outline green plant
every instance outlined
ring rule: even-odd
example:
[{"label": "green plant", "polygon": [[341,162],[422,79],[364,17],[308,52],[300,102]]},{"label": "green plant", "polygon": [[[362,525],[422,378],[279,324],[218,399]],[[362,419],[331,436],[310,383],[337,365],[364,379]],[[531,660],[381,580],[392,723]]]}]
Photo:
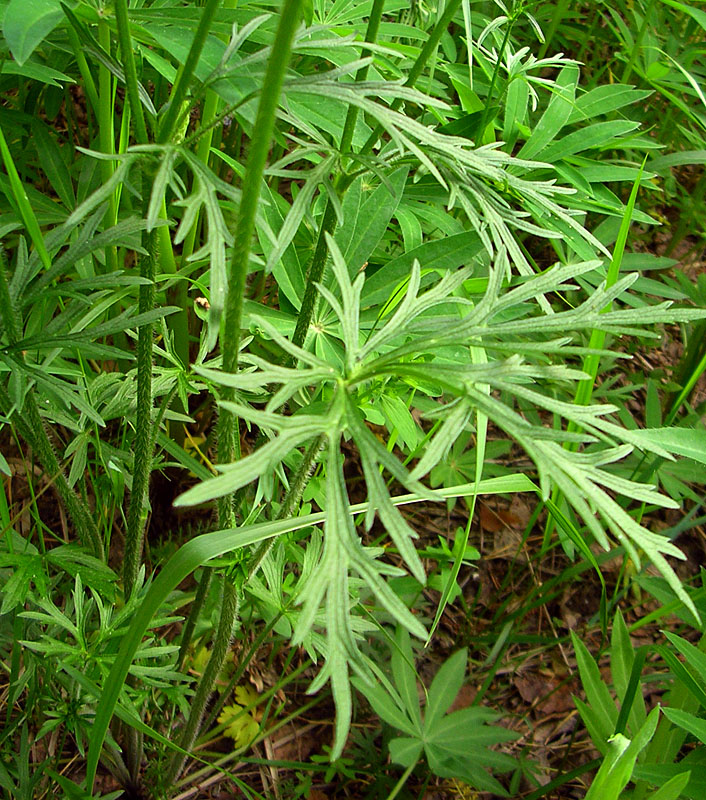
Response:
[{"label": "green plant", "polygon": [[[706,733],[702,719],[696,715],[706,707],[706,696],[703,691],[706,661],[701,648],[670,632],[664,634],[674,650],[666,645],[643,646],[635,651],[622,615],[618,612],[614,619],[611,646],[611,671],[615,693],[620,705],[616,706],[611,692],[602,679],[598,667],[579,638],[572,637],[586,702],[575,701],[595,745],[604,758],[586,797],[656,797],[661,798],[698,797],[702,787],[701,771],[704,758],[703,748],[692,749],[684,758],[679,759],[679,754],[689,734],[703,744]],[[643,697],[643,687],[648,677],[643,674],[647,655],[652,648],[669,668],[668,674],[654,675],[665,681],[668,692],[664,697],[664,704],[647,714]],[[629,793],[624,791],[630,780],[636,787]],[[678,659],[677,652],[685,658],[685,664]],[[649,786],[657,787],[651,794]]]},{"label": "green plant", "polygon": [[407,769],[391,795],[396,795],[424,753],[430,769],[437,776],[460,778],[475,788],[502,796],[507,794],[492,774],[509,771],[516,767],[515,759],[489,749],[492,745],[515,738],[514,732],[489,724],[497,719],[497,715],[487,709],[474,706],[447,713],[462,685],[466,673],[467,651],[460,650],[446,660],[437,672],[428,690],[423,715],[420,707],[413,651],[409,637],[403,629],[398,629],[392,653],[391,668],[394,686],[387,683],[374,687],[360,682],[355,682],[380,718],[404,735],[390,740],[388,746],[391,760]]},{"label": "green plant", "polygon": [[[657,383],[647,383],[649,416],[645,430],[620,406],[625,392],[610,382],[631,343],[655,336],[655,325],[702,326],[703,304],[697,289],[644,275],[665,261],[630,251],[631,226],[654,224],[640,204],[671,162],[648,157],[656,142],[639,125],[648,90],[628,85],[630,75],[650,72],[643,62],[659,26],[638,2],[631,11],[632,28],[608,8],[582,9],[581,21],[609,20],[624,42],[622,83],[603,81],[598,64],[535,45],[545,20],[550,40],[571,42],[575,30],[562,22],[568,5],[447,1],[435,11],[388,2],[182,3],[36,3],[28,10],[12,0],[4,5],[2,65],[0,220],[7,258],[0,266],[0,409],[8,442],[31,474],[34,457],[62,502],[64,533],[82,544],[58,544],[58,530],[31,478],[30,531],[16,533],[17,513],[2,494],[4,610],[26,655],[5,637],[13,704],[58,697],[56,716],[33,720],[35,736],[61,735],[87,751],[85,784],[58,779],[61,756],[36,779],[82,797],[90,795],[101,759],[129,791],[140,791],[145,747],[153,762],[154,794],[174,792],[200,738],[203,745],[249,660],[271,635],[276,654],[298,644],[320,668],[310,692],[330,684],[337,710],[329,779],[361,773],[344,754],[354,707],[350,676],[384,719],[402,693],[406,739],[391,743],[391,756],[407,770],[393,791],[399,792],[424,752],[431,769],[501,794],[501,773],[516,763],[479,746],[477,763],[461,765],[450,733],[456,725],[493,716],[478,708],[443,716],[465,674],[465,655],[452,655],[431,685],[422,722],[408,634],[430,641],[449,602],[466,602],[458,579],[462,565],[485,555],[470,542],[477,496],[531,492],[547,503],[577,570],[600,567],[589,543],[659,569],[673,598],[697,621],[702,608],[667,559],[683,553],[643,516],[695,497],[672,455],[698,459],[696,418],[679,416],[703,369],[693,332],[678,390],[662,416]],[[471,513],[450,544],[428,547],[399,506],[462,499]],[[370,639],[388,624],[399,629],[388,696],[374,683],[380,673]],[[617,793],[639,759],[637,746],[616,738],[617,753],[598,773]],[[173,479],[175,506],[198,517],[195,536],[149,487]],[[216,685],[234,638],[249,650],[225,689]],[[185,675],[195,640],[211,654],[196,686]],[[26,763],[28,734],[10,704],[8,742],[18,742]],[[441,592],[430,626],[417,597],[426,584]],[[698,52],[694,56],[679,84],[698,100]],[[24,763],[2,785],[32,792]],[[486,693],[508,633],[489,645],[494,664],[482,682]],[[504,739],[502,729],[483,725],[483,745]],[[280,723],[265,711],[258,737]],[[644,722],[629,731],[637,743],[648,734]],[[689,120],[698,128],[701,112],[686,103]],[[105,564],[123,560],[120,582]],[[700,26],[700,15],[666,3]],[[530,459],[520,469],[512,460],[520,450]],[[611,715],[610,735],[626,733]],[[441,565],[428,580],[426,558]],[[148,527],[162,539],[162,558]]]}]

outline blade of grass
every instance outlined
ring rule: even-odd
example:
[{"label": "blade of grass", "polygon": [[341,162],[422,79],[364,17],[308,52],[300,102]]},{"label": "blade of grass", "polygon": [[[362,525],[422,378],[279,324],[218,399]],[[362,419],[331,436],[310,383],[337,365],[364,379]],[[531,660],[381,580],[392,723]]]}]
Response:
[{"label": "blade of grass", "polygon": [[45,246],[44,241],[39,225],[16,168],[1,126],[0,127],[0,151],[12,191],[12,197],[8,197],[9,201],[14,201],[32,242],[46,270],[51,270],[51,260]]},{"label": "blade of grass", "polygon": [[[459,543],[454,542],[454,549],[458,548],[452,567],[442,593],[425,645],[428,646],[445,610],[459,574],[466,550],[475,509],[478,492],[474,491],[472,495],[468,522]],[[476,429],[475,468],[476,486],[480,485],[484,465],[487,440],[488,418],[486,414],[477,409],[476,414]],[[473,363],[487,363],[487,354],[484,348],[474,345],[470,350]],[[479,384],[478,389],[490,395],[490,386],[486,384]]]}]

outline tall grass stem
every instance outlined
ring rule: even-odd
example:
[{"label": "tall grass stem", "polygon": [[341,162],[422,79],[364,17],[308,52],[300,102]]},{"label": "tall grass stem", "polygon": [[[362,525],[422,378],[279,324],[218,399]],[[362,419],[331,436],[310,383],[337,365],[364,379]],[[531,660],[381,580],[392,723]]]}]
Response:
[{"label": "tall grass stem", "polygon": [[132,114],[137,142],[142,145],[149,143],[142,104],[139,98],[137,75],[135,60],[130,31],[128,13],[127,0],[115,0],[115,8],[118,37],[127,88],[127,94]]},{"label": "tall grass stem", "polygon": [[216,13],[221,4],[222,0],[208,0],[203,8],[197,29],[185,62],[179,71],[171,91],[165,116],[159,130],[158,141],[163,144],[170,141],[176,127],[189,86],[213,22]]},{"label": "tall grass stem", "polygon": [[[218,628],[214,640],[209,660],[192,700],[187,722],[180,736],[179,745],[183,750],[190,750],[199,732],[208,700],[226,659],[239,611],[241,590],[234,584],[227,574],[224,581],[222,606]],[[173,784],[180,775],[187,757],[179,753],[174,753],[166,772],[166,786]]]},{"label": "tall grass stem", "polygon": [[[146,500],[152,464],[153,437],[152,417],[153,324],[149,323],[139,328],[137,347],[137,400],[134,445],[134,457],[133,480],[128,512],[123,571],[124,594],[127,599],[131,594],[137,578],[141,561],[146,517]],[[139,289],[139,313],[145,313],[154,309],[154,293],[156,230],[149,234],[147,251],[142,257],[140,263],[140,275],[149,281]],[[148,196],[147,177],[143,176],[143,198]]]}]

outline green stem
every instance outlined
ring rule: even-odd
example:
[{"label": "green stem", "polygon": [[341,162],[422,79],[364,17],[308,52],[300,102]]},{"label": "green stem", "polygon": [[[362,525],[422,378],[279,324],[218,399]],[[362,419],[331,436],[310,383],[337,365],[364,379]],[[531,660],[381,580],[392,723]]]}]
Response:
[{"label": "green stem", "polygon": [[516,17],[511,17],[507,25],[502,42],[493,71],[488,91],[478,132],[478,137],[481,142],[483,141],[488,116],[494,93],[501,62],[509,40]]},{"label": "green stem", "polygon": [[[343,155],[349,150],[352,142],[358,115],[358,110],[357,106],[350,105],[348,108],[342,136],[340,150]],[[384,0],[374,0],[365,35],[365,41],[371,43],[376,41],[379,30],[384,3]],[[357,82],[361,82],[366,80],[369,69],[369,64],[358,69],[355,80]],[[367,49],[361,50],[361,58],[367,57],[371,52]]]},{"label": "green stem", "polygon": [[[99,66],[99,142],[101,151],[105,154],[111,155],[115,153],[113,106],[113,79],[109,70],[102,62]],[[111,51],[111,41],[110,30],[107,20],[101,19],[98,24],[98,38],[101,46],[109,55]],[[108,208],[105,218],[105,227],[111,227],[117,224],[117,213],[116,192],[111,192],[108,199]],[[107,183],[111,178],[115,168],[115,162],[108,159],[101,159],[100,164],[101,174],[103,183]],[[113,246],[107,246],[106,251],[109,272],[114,272],[118,270],[117,249]]]},{"label": "green stem", "polygon": [[68,24],[65,29],[77,63],[81,76],[83,84],[82,84],[93,110],[96,119],[99,118],[100,103],[98,93],[78,36],[72,25]]},{"label": "green stem", "polygon": [[388,796],[387,800],[393,800],[399,793],[405,785],[410,775],[418,762],[414,761],[407,767],[391,792]]},{"label": "green stem", "polygon": [[[318,295],[316,284],[322,280],[328,255],[328,248],[326,242],[326,233],[332,234],[336,226],[337,220],[335,209],[329,197],[325,207],[314,253],[307,275],[305,292],[299,312],[292,342],[299,347],[303,346],[315,308]],[[358,112],[357,107],[351,105],[348,108],[340,144],[340,152],[344,155],[351,149]],[[366,42],[374,43],[378,33],[384,4],[384,0],[375,0],[368,23],[365,38]],[[334,187],[339,193],[343,194],[351,182],[350,176],[339,175]],[[360,67],[356,75],[355,82],[363,82],[367,77],[369,66]],[[361,52],[362,57],[367,56],[370,51],[366,49]]]},{"label": "green stem", "polygon": [[540,59],[544,58],[552,42],[560,23],[563,19],[569,4],[569,0],[559,0],[554,7],[554,11],[548,31],[538,53],[537,58]]},{"label": "green stem", "polygon": [[128,15],[127,0],[115,0],[115,8],[118,37],[127,88],[127,94],[131,109],[135,127],[136,138],[139,144],[143,145],[148,143],[148,136],[141,102],[139,98],[138,85],[135,61],[131,38]]},{"label": "green stem", "polygon": [[[636,201],[646,161],[645,157],[632,187],[615,244],[611,261],[606,274],[606,288],[613,286],[618,280],[632,220]],[[600,356],[594,353],[584,357],[582,369],[589,377],[578,382],[573,404],[586,406],[590,403],[594,386],[598,375],[600,364]],[[606,332],[597,327],[592,330],[588,348],[594,350],[602,350],[605,344]],[[542,552],[546,551],[556,521],[550,513],[546,523],[542,548]],[[559,508],[564,501],[564,495],[558,487],[554,487],[552,494],[552,501]],[[564,446],[566,450],[577,451],[580,446],[576,442],[565,442]],[[567,426],[567,432],[573,433],[580,430],[580,426],[570,421]],[[605,313],[611,310],[610,304],[600,312]]]},{"label": "green stem", "polygon": [[525,796],[525,800],[537,800],[553,793],[555,789],[559,788],[569,782],[601,766],[602,760],[599,758],[587,763],[559,776],[530,794]]},{"label": "green stem", "polygon": [[649,20],[651,19],[656,0],[651,0],[645,11],[644,17],[633,46],[632,50],[621,79],[621,83],[626,84],[631,77],[633,69],[641,48],[647,29]]},{"label": "green stem", "polygon": [[[228,277],[228,294],[225,305],[221,344],[224,372],[237,372],[241,332],[243,298],[262,180],[274,128],[281,89],[288,64],[294,34],[299,23],[303,0],[285,0],[280,17],[261,92],[254,130],[257,134],[252,140],[242,188],[241,200],[235,234],[235,241]],[[241,590],[226,576],[220,619],[210,659],[196,693],[180,743],[183,749],[190,750],[200,729],[206,704],[225,660],[238,614]],[[220,464],[232,461],[239,455],[238,420],[231,414],[223,412],[218,421],[218,455]],[[226,528],[232,519],[232,500],[227,498],[219,506],[219,525]],[[168,767],[167,784],[174,782],[183,768],[185,757],[175,756]],[[224,392],[224,399],[232,399],[234,395],[232,388]]]},{"label": "green stem", "polygon": [[[188,288],[186,278],[180,277],[172,288],[168,290],[167,297],[168,303],[177,306],[182,310],[167,318],[167,324],[174,337],[174,350],[187,370],[190,362],[189,351]],[[201,209],[199,209],[182,247],[180,262],[182,270],[187,266],[188,260],[194,251],[201,218]],[[210,129],[206,135],[197,142],[196,155],[203,164],[208,165],[214,129]],[[208,91],[205,99],[202,118],[208,120],[216,114],[220,100],[216,92]],[[162,267],[176,274],[177,268],[173,255],[169,264],[164,261],[165,247],[168,241],[170,254],[172,253],[169,230],[165,227],[160,239],[160,250],[163,260]],[[176,428],[174,439],[182,446],[185,439],[184,428],[180,423]],[[174,403],[177,410],[187,414],[188,409],[182,407],[181,401],[177,398]]]},{"label": "green stem", "polygon": [[176,81],[171,91],[166,113],[159,131],[158,142],[163,143],[170,141],[176,125],[195,69],[197,65],[218,8],[221,4],[221,0],[207,0],[200,18],[198,27],[185,62],[183,66],[179,71]]},{"label": "green stem", "polygon": [[[461,0],[448,0],[447,4],[442,15],[438,20],[410,71],[404,85],[410,88],[414,85],[424,69],[428,60],[435,51],[443,35],[447,30],[452,21],[455,14],[461,4]],[[384,130],[383,126],[379,124],[372,133],[361,150],[361,154],[370,152]],[[403,102],[400,97],[391,104],[392,111],[399,109]]]},{"label": "green stem", "polygon": [[[676,401],[672,401],[672,406],[670,414],[672,421],[675,417],[682,403],[687,400],[700,376],[706,367],[706,321],[702,320],[693,324],[692,331],[686,342],[683,355],[675,371],[673,380],[682,388],[679,392],[679,397]],[[673,393],[665,398],[665,411],[669,404],[669,400]]]},{"label": "green stem", "polygon": [[204,731],[209,731],[214,722],[222,709],[231,692],[238,684],[247,667],[251,662],[256,653],[258,653],[268,635],[282,617],[282,611],[280,610],[266,623],[261,631],[251,645],[248,651],[237,666],[230,678],[227,685],[219,693],[219,697],[214,703],[208,714],[202,727]]},{"label": "green stem", "polygon": [[[181,267],[186,266],[188,259],[194,251],[196,238],[200,220],[200,208],[182,246]],[[198,140],[196,155],[201,162],[208,166],[211,146],[215,127],[210,127]],[[220,100],[219,96],[214,92],[209,90],[206,95],[203,108],[202,119],[207,125],[217,115]]]},{"label": "green stem", "polygon": [[[224,582],[222,610],[210,657],[191,703],[188,719],[180,738],[179,745],[183,750],[190,751],[199,732],[207,702],[227,657],[240,605],[240,589],[236,587],[229,577],[225,576]],[[187,757],[175,752],[166,771],[166,786],[173,784],[179,776],[184,766]]]},{"label": "green stem", "polygon": [[[282,505],[275,519],[284,519],[294,514],[306,486],[316,466],[320,454],[325,444],[325,436],[321,435],[309,447],[291,483]],[[211,570],[205,570],[198,588],[180,646],[177,662],[182,667],[199,612],[207,594],[211,578]],[[189,749],[198,734],[205,707],[201,697],[195,696],[183,740],[180,746],[184,749]],[[269,552],[273,542],[263,542],[251,557],[246,568],[247,581],[255,574]],[[214,642],[223,641],[226,635],[232,599],[231,594],[225,594],[229,584],[227,577],[224,591],[224,603],[217,633]],[[209,669],[214,658],[221,658],[220,651],[216,651],[216,643],[200,686],[207,686],[211,674]],[[221,671],[227,650],[225,650],[218,671],[213,670],[213,683]],[[177,778],[183,766],[183,761],[175,768],[174,781]],[[198,724],[192,722],[192,717],[199,715]],[[231,625],[231,634],[235,619],[233,615]],[[212,712],[208,719],[212,720],[216,712]],[[233,679],[243,672],[240,668]],[[185,744],[187,738],[191,738],[189,742]],[[209,689],[206,701],[210,694]]]},{"label": "green stem", "polygon": [[[133,481],[128,513],[123,572],[124,594],[127,599],[133,590],[141,562],[146,514],[146,499],[152,463],[153,437],[151,413],[152,409],[152,368],[153,326],[152,323],[139,327],[137,349],[137,401],[134,446],[134,458]],[[139,313],[147,313],[153,309],[155,292],[154,275],[156,236],[154,230],[149,236],[147,252],[142,258],[140,264],[140,275],[150,282],[139,287]],[[143,179],[143,199],[149,195],[146,175]]]},{"label": "green stem", "polygon": [[[26,396],[24,406],[24,417],[20,408],[11,419],[21,437],[25,440],[36,454],[48,478],[53,481],[58,495],[68,515],[74,524],[82,544],[92,551],[97,558],[104,561],[104,553],[101,541],[90,511],[78,494],[70,487],[55,450],[45,429],[45,422],[41,416],[32,389]],[[13,403],[4,387],[0,387],[0,404],[5,415],[9,415],[13,407]]]},{"label": "green stem", "polygon": [[[167,304],[177,306],[180,310],[166,318],[167,327],[172,336],[174,351],[184,370],[188,370],[190,363],[189,341],[188,292],[186,279],[177,275],[178,269],[174,254],[169,225],[163,225],[156,228],[160,269],[163,274],[175,275],[175,284],[167,289],[166,296]],[[185,426],[180,422],[175,422],[173,429],[170,425],[170,435],[179,446],[183,447],[185,438]],[[178,413],[187,414],[188,410],[176,392],[173,401],[173,407]],[[160,219],[169,220],[164,196],[161,202]]]},{"label": "green stem", "polygon": [[210,588],[213,570],[206,566],[203,570],[189,614],[183,629],[177,660],[177,669],[183,669],[184,664],[196,625],[197,621]]},{"label": "green stem", "polygon": [[[130,500],[128,534],[126,540],[126,556],[124,564],[124,587],[127,597],[132,593],[142,556],[142,542],[144,531],[144,519],[143,504],[149,481],[153,447],[152,420],[152,326],[145,326],[138,331],[138,396],[136,429],[134,482]],[[126,82],[128,99],[138,143],[143,145],[148,143],[148,135],[138,89],[137,75],[128,19],[127,0],[116,0],[115,6],[117,30]],[[144,751],[142,733],[129,726],[125,732],[126,741],[125,746],[126,761],[132,787],[137,790]],[[154,304],[154,283],[147,287],[141,287],[139,300],[140,310],[151,310]],[[158,228],[161,257],[165,258],[172,253],[168,227]],[[143,276],[154,278],[154,261],[150,254],[142,265],[141,272]],[[142,233],[142,240],[150,253],[154,234]],[[129,114],[125,112],[124,117],[127,144],[129,140]],[[146,196],[147,184],[143,179],[143,206],[147,201]]]},{"label": "green stem", "polygon": [[[281,507],[274,519],[286,519],[294,515],[302,496],[303,492],[311,477],[318,462],[319,457],[326,443],[326,436],[321,434],[311,444],[307,450],[286,494]],[[261,543],[249,560],[246,571],[248,581],[254,576],[276,542],[273,538]]]},{"label": "green stem", "polygon": [[[693,391],[697,382],[706,370],[706,352],[703,352],[700,359],[689,376],[686,382],[674,402],[671,409],[665,418],[663,425],[667,427],[672,425],[680,409]],[[706,329],[704,326],[699,326],[699,330],[703,333]]]},{"label": "green stem", "polygon": [[[242,194],[234,238],[234,244],[227,282],[228,291],[225,303],[221,344],[224,372],[236,373],[238,367],[243,301],[257,210],[266,161],[273,133],[281,89],[288,64],[294,34],[299,23],[303,0],[285,0],[268,64],[261,92],[245,174],[242,183]],[[218,435],[218,457],[221,464],[232,462],[239,453],[238,421],[232,414],[225,412],[219,416]],[[219,524],[223,525],[228,514],[227,503],[221,503]],[[234,400],[234,388],[226,387],[223,393],[224,400]]]},{"label": "green stem", "polygon": [[292,340],[293,344],[300,347],[304,344],[316,303],[318,292],[316,284],[321,282],[323,275],[328,255],[328,248],[326,242],[326,234],[333,232],[337,221],[335,209],[332,203],[328,199],[319,231],[315,251],[308,271],[305,291]]}]

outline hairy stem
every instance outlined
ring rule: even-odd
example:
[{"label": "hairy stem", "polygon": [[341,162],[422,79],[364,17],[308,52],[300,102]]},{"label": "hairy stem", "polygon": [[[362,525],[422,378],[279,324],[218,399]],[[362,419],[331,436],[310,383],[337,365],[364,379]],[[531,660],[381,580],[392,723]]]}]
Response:
[{"label": "hairy stem", "polygon": [[[179,741],[179,746],[186,751],[190,750],[199,732],[208,700],[227,657],[240,605],[240,590],[226,575],[224,581],[222,608],[219,624],[214,640],[210,657],[191,703],[189,715]],[[171,784],[179,777],[187,757],[175,752],[166,771],[166,786]]]},{"label": "hairy stem", "polygon": [[[340,150],[343,155],[349,150],[352,142],[358,115],[358,107],[351,104],[348,108],[341,140]],[[365,41],[371,43],[375,43],[379,30],[384,4],[384,0],[374,0],[365,35]],[[369,64],[360,68],[356,74],[355,82],[362,82],[366,80],[369,69]],[[365,58],[370,55],[369,49],[362,49],[360,57]]]},{"label": "hairy stem", "polygon": [[[141,563],[146,515],[146,499],[152,463],[153,438],[152,433],[152,395],[153,325],[150,323],[139,327],[137,349],[137,401],[135,430],[133,482],[128,513],[123,572],[124,593],[127,599],[132,593]],[[156,232],[149,233],[147,253],[140,260],[140,275],[150,282],[140,286],[139,297],[139,314],[153,310],[155,293],[154,276]],[[143,177],[143,198],[148,196],[147,180]]]},{"label": "hairy stem", "polygon": [[[12,421],[21,437],[26,441],[35,453],[49,479],[53,481],[59,498],[69,517],[74,524],[82,544],[92,551],[96,558],[104,560],[104,552],[100,536],[91,512],[82,499],[70,486],[57,454],[45,429],[45,422],[41,416],[32,389],[25,396],[23,409],[16,409],[16,413],[12,416]],[[13,402],[4,387],[0,386],[0,405],[4,415],[9,415],[13,407]]]},{"label": "hairy stem", "polygon": [[[224,371],[235,373],[238,368],[243,300],[261,185],[274,127],[281,89],[288,65],[293,37],[299,22],[303,0],[285,0],[280,17],[262,88],[243,184],[241,200],[235,234],[235,241],[228,277],[228,293],[225,305],[221,342]],[[226,576],[220,618],[210,659],[193,700],[189,716],[179,744],[185,751],[191,748],[200,729],[206,705],[225,660],[238,614],[241,589]],[[220,463],[228,463],[239,456],[239,436],[237,419],[231,414],[222,412],[218,422],[218,455]],[[219,504],[219,525],[224,528],[232,524],[234,517],[231,497]],[[186,759],[179,755],[172,759],[167,772],[167,784],[172,783],[179,776]],[[235,395],[229,387],[224,394],[224,399],[229,400]]]},{"label": "hairy stem", "polygon": [[[236,373],[238,367],[243,301],[257,210],[263,176],[274,128],[281,89],[288,64],[295,31],[298,26],[303,0],[285,0],[262,87],[245,174],[242,184],[242,194],[234,238],[235,242],[228,274],[228,291],[225,303],[221,337],[224,372]],[[218,440],[218,457],[221,464],[235,460],[239,454],[239,436],[237,419],[227,411],[219,415]],[[227,500],[219,505],[219,525],[226,527],[230,515]],[[234,399],[235,389],[226,386],[222,398],[227,401]]]},{"label": "hairy stem", "polygon": [[[326,443],[326,436],[322,433],[311,444],[307,450],[286,494],[281,507],[274,519],[286,519],[292,516],[297,509],[303,493],[316,467],[320,455]],[[248,580],[254,576],[278,539],[272,538],[262,542],[249,559],[246,572]]]},{"label": "hairy stem", "polygon": [[[138,331],[138,394],[135,469],[133,489],[130,501],[128,535],[126,542],[126,556],[124,564],[124,585],[127,597],[132,592],[141,560],[144,519],[138,497],[146,494],[151,469],[152,449],[151,415],[152,409],[152,326],[145,326]],[[116,0],[115,6],[117,30],[127,87],[127,95],[134,125],[136,138],[139,144],[148,144],[148,136],[142,106],[139,97],[136,67],[129,26],[127,0]],[[136,788],[139,784],[139,777],[143,755],[143,736],[129,725],[126,731],[126,760],[132,786]],[[140,310],[151,310],[154,303],[154,284],[140,288]],[[154,260],[149,255],[146,260],[153,263],[140,270],[143,275],[154,274]],[[143,243],[153,235],[142,233]],[[143,192],[147,189],[143,180]],[[143,297],[143,288],[148,290]],[[138,460],[137,451],[142,454]],[[167,240],[169,235],[166,228]]]},{"label": "hairy stem", "polygon": [[328,199],[320,227],[313,257],[307,274],[305,291],[292,340],[293,344],[299,347],[303,346],[315,308],[318,291],[316,284],[321,282],[328,256],[328,247],[326,241],[326,233],[331,234],[335,228],[337,219],[335,209],[332,202]]},{"label": "hairy stem", "polygon": [[209,590],[211,584],[213,571],[210,567],[203,568],[203,570],[189,614],[183,629],[177,660],[177,669],[183,669],[189,646],[199,617]]}]

